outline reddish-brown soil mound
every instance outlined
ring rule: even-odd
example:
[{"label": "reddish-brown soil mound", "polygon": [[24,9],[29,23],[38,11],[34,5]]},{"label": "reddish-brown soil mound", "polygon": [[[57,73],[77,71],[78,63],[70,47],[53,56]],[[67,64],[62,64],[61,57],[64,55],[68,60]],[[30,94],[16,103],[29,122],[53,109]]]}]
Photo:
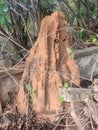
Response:
[{"label": "reddish-brown soil mound", "polygon": [[[68,32],[68,30],[66,26],[67,23],[64,18],[64,14],[61,12],[55,12],[50,16],[46,16],[42,21],[40,30],[38,38],[35,44],[32,48],[28,57],[26,61],[25,68],[20,85],[20,90],[18,94],[18,100],[17,98],[18,104],[18,109],[20,113],[27,113],[28,111],[29,106],[31,106],[34,111],[39,112],[52,112],[59,111],[61,108],[61,104],[59,100],[59,87],[62,87],[64,84],[64,82],[68,82],[69,84],[73,83],[77,85],[79,85],[80,84],[78,67],[73,59],[71,59],[70,55],[67,51],[66,48],[70,48],[71,37]],[[30,102],[30,98],[31,98],[33,94],[34,97],[33,102]],[[27,90],[27,85],[29,85],[29,90]]]}]

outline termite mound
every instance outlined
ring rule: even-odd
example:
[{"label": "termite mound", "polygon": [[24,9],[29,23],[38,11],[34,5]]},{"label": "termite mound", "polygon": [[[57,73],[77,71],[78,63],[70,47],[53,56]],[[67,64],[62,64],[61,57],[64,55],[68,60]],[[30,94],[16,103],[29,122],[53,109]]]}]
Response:
[{"label": "termite mound", "polygon": [[[30,51],[30,53],[26,61],[25,66],[24,72],[20,83],[20,88],[17,99],[18,103],[18,109],[20,113],[24,114],[28,113],[29,103],[31,103],[30,106],[32,106],[32,110],[34,110],[39,113],[51,112],[55,112],[60,110],[61,108],[61,104],[59,100],[59,87],[63,86],[64,82],[73,83],[77,85],[81,84],[80,83],[79,75],[79,71],[78,67],[75,62],[67,51],[66,48],[70,48],[71,47],[70,42],[71,44],[71,36],[68,32],[68,28],[66,26],[67,22],[65,21],[64,14],[61,12],[55,12],[49,16],[47,16],[42,20],[41,25],[41,26],[38,38],[36,42]],[[36,89],[37,91],[38,92],[34,94],[34,98],[32,102],[27,101],[30,99],[30,92],[28,93],[27,89],[26,91],[26,84],[30,84],[32,90],[30,91],[34,92]]]}]

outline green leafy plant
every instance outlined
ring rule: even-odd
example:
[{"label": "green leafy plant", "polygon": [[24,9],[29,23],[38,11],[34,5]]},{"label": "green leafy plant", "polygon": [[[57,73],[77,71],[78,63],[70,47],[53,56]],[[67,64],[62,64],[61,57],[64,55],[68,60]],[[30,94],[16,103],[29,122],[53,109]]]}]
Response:
[{"label": "green leafy plant", "polygon": [[10,24],[8,20],[9,18],[9,11],[7,6],[6,1],[1,0],[0,3],[0,25],[8,29],[9,31],[10,29]]},{"label": "green leafy plant", "polygon": [[33,101],[37,93],[37,90],[33,90],[32,92],[32,88],[30,84],[27,84],[26,87],[27,92],[28,90],[29,95],[32,100]]},{"label": "green leafy plant", "polygon": [[30,92],[30,96],[32,100],[33,101],[37,93],[37,90],[32,91]]},{"label": "green leafy plant", "polygon": [[54,10],[56,3],[57,5],[57,0],[51,0],[49,1],[43,0],[40,1],[41,9],[41,10],[44,15],[48,15],[52,13]]},{"label": "green leafy plant", "polygon": [[[69,85],[66,81],[63,86],[63,87],[60,88],[65,88],[68,93],[71,93],[67,90],[69,86]],[[60,94],[59,99],[62,104],[65,100],[64,101],[65,97],[64,99],[64,94]]]},{"label": "green leafy plant", "polygon": [[98,45],[98,40],[95,35],[90,35],[88,40],[86,40],[85,44],[89,44],[94,43],[96,45]]},{"label": "green leafy plant", "polygon": [[98,41],[95,35],[90,35],[89,41],[90,40],[92,42],[98,42]]},{"label": "green leafy plant", "polygon": [[29,93],[31,90],[31,85],[29,84],[26,85],[26,89]]},{"label": "green leafy plant", "polygon": [[80,28],[82,29],[79,29],[78,34],[81,39],[86,40],[87,39],[86,30],[84,28]]},{"label": "green leafy plant", "polygon": [[67,88],[69,87],[69,84],[67,82],[63,84],[65,85],[62,87]]},{"label": "green leafy plant", "polygon": [[64,95],[62,93],[59,98],[60,102],[63,103],[64,101]]},{"label": "green leafy plant", "polygon": [[70,56],[73,60],[74,56],[74,53],[73,53],[71,48],[67,47],[66,50],[69,55],[70,53]]}]

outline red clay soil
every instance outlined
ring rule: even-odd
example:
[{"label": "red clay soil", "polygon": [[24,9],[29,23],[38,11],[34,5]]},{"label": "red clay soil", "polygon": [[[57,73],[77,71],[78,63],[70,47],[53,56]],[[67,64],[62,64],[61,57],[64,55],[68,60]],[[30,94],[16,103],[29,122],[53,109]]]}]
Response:
[{"label": "red clay soil", "polygon": [[[59,87],[62,87],[64,84],[64,82],[68,82],[69,84],[73,83],[77,85],[81,84],[80,83],[79,75],[79,71],[78,67],[75,62],[71,57],[65,49],[71,47],[70,42],[71,44],[71,36],[68,31],[68,29],[66,26],[67,22],[65,21],[65,17],[63,13],[61,12],[55,12],[49,16],[47,16],[42,20],[41,25],[41,26],[38,38],[36,42],[30,51],[30,53],[26,61],[25,67],[20,84],[20,88],[17,99],[18,105],[18,109],[21,114],[27,114],[30,106],[32,110],[33,110],[40,113],[44,113],[51,112],[53,113],[62,109],[61,102],[60,104],[59,97]],[[31,98],[30,93],[32,93],[27,91],[26,86],[28,84],[30,84],[32,91],[34,95],[34,99],[32,103],[30,99]],[[34,93],[35,90],[37,90],[37,93]]]}]

